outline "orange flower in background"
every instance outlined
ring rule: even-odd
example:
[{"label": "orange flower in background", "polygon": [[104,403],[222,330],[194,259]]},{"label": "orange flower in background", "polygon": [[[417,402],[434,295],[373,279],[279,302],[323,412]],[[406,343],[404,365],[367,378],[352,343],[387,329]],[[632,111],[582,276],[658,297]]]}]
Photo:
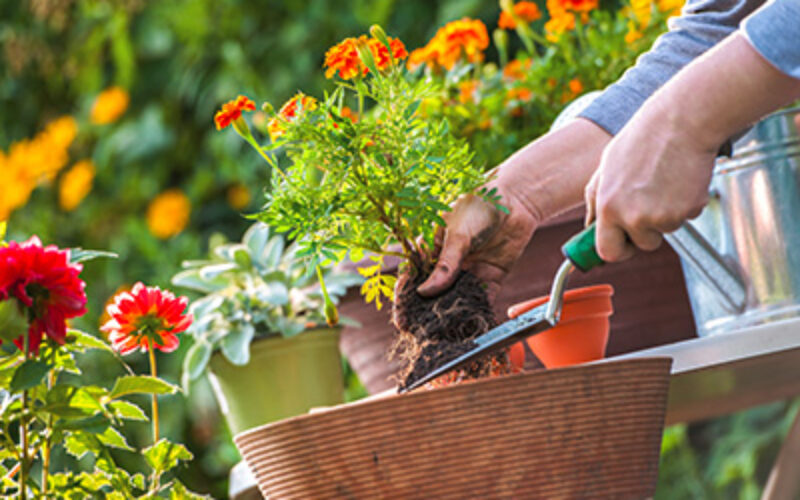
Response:
[{"label": "orange flower in background", "polygon": [[236,183],[228,188],[226,194],[226,198],[229,205],[236,210],[241,210],[247,207],[251,200],[251,195],[249,189],[243,183]]},{"label": "orange flower in background", "polygon": [[478,89],[479,84],[478,80],[467,80],[459,83],[459,101],[463,104],[472,103],[477,101],[475,94]]},{"label": "orange flower in background", "polygon": [[[393,56],[395,60],[401,60],[407,58],[408,54],[404,45],[399,39],[388,37],[389,47],[374,38],[368,38],[365,34],[357,38],[349,37],[332,47],[326,52],[324,66],[326,70],[325,74],[326,78],[331,78],[338,73],[339,78],[347,80],[367,74],[368,69],[361,59],[357,49],[358,44],[366,44],[374,56],[376,67],[380,70],[388,69]],[[391,56],[388,52],[391,47]]]},{"label": "orange flower in background", "polygon": [[344,118],[350,119],[352,123],[357,123],[359,119],[358,114],[352,110],[347,106],[342,106],[340,111],[340,115]]},{"label": "orange flower in background", "polygon": [[513,80],[521,80],[525,78],[526,72],[531,66],[531,60],[529,59],[522,60],[514,59],[507,64],[503,69],[503,75],[506,79]]},{"label": "orange flower in background", "polygon": [[599,0],[547,0],[547,8],[551,15],[557,12],[587,13],[598,8],[599,6]]},{"label": "orange flower in background", "polygon": [[220,111],[215,114],[214,119],[217,130],[221,130],[227,127],[240,118],[243,111],[254,111],[256,107],[254,102],[245,96],[239,95],[236,99],[224,103]]},{"label": "orange flower in background", "polygon": [[[640,29],[644,28],[650,24],[654,7],[660,12],[665,14],[670,17],[680,14],[682,8],[684,4],[684,0],[631,0],[630,7],[634,17],[638,20]],[[629,33],[634,30],[629,29]]]},{"label": "orange flower in background", "polygon": [[152,201],[148,207],[146,217],[148,228],[153,235],[161,239],[166,239],[176,235],[183,231],[189,221],[191,210],[191,203],[185,194],[180,189],[171,189],[161,193]]},{"label": "orange flower in background", "polygon": [[129,95],[126,90],[118,86],[113,86],[100,93],[94,102],[90,112],[90,122],[96,125],[102,125],[115,122],[126,110],[129,104]]},{"label": "orange flower in background", "polygon": [[572,78],[568,83],[568,87],[571,92],[575,95],[582,93],[584,89],[582,82],[577,78]]},{"label": "orange flower in background", "polygon": [[468,62],[478,62],[483,60],[483,51],[488,47],[489,41],[487,29],[481,21],[467,18],[449,23],[439,29],[434,37],[423,47],[415,50],[410,54],[408,64],[409,69],[413,70],[423,64],[433,68],[439,66],[450,69],[462,58]]},{"label": "orange flower in background", "polygon": [[575,26],[575,15],[570,12],[562,12],[555,16],[551,17],[551,19],[546,22],[545,27],[544,26],[547,40],[554,43],[558,41],[564,32],[574,30]]},{"label": "orange flower in background", "polygon": [[59,204],[63,211],[70,211],[74,210],[91,190],[93,181],[95,174],[95,167],[91,160],[83,160],[78,162],[62,175],[59,185]]},{"label": "orange flower in background", "polygon": [[306,95],[299,91],[297,94],[286,102],[279,111],[276,117],[272,118],[268,124],[268,132],[273,141],[285,133],[284,123],[294,121],[302,112],[316,109],[317,105],[317,101],[312,97]]},{"label": "orange flower in background", "polygon": [[[536,3],[528,1],[521,1],[514,5],[513,11],[517,17],[527,22],[532,22],[541,18],[542,14]],[[506,12],[502,10],[498,23],[498,27],[502,29],[516,29],[516,23],[513,17]]]},{"label": "orange flower in background", "polygon": [[110,319],[101,327],[101,331],[107,333],[113,349],[124,355],[139,349],[143,352],[153,349],[171,353],[180,346],[177,334],[184,332],[191,324],[193,319],[191,314],[184,314],[189,300],[185,297],[176,297],[171,292],[155,287],[146,287],[140,282],[135,284],[131,292],[122,292],[116,296],[113,303],[106,308]]},{"label": "orange flower in background", "polygon": [[529,89],[525,88],[513,88],[508,90],[506,96],[508,100],[517,100],[525,102],[529,101],[532,97],[532,93]]}]

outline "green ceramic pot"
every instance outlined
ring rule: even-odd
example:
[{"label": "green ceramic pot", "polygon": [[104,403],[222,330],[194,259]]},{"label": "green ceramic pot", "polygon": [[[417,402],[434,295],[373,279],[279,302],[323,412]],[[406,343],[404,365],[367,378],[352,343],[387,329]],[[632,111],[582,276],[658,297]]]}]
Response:
[{"label": "green ceramic pot", "polygon": [[232,365],[220,352],[214,354],[210,361],[210,379],[222,412],[233,434],[274,421],[305,413],[312,407],[329,406],[342,403],[344,391],[341,359],[339,349],[340,329],[321,328],[307,331],[288,339],[277,337],[256,340],[251,345],[251,355],[249,363],[243,366]]}]

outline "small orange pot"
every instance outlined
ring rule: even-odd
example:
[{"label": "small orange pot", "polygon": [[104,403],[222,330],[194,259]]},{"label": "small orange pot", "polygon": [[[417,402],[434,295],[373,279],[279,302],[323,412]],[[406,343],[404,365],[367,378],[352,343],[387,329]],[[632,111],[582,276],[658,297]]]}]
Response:
[{"label": "small orange pot", "polygon": [[[577,364],[604,358],[610,327],[609,318],[613,312],[612,299],[613,286],[605,284],[574,289],[566,291],[560,321],[556,326],[529,338],[512,346],[509,353],[513,364],[517,367],[524,359],[524,342],[528,345],[546,368],[555,368]],[[509,308],[508,317],[513,318],[547,302],[550,296],[544,296],[517,304]]]}]

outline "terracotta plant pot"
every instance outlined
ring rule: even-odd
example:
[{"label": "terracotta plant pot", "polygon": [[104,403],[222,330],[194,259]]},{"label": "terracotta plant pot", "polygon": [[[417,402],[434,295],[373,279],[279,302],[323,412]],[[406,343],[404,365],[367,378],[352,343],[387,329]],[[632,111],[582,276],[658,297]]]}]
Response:
[{"label": "terracotta plant pot", "polygon": [[569,498],[647,498],[653,495],[658,474],[659,455],[667,397],[671,358],[643,358],[530,372],[358,402],[266,425],[237,435],[234,439],[266,498],[281,499],[424,499],[509,498],[518,499]]},{"label": "terracotta plant pot", "polygon": [[[610,323],[609,319],[613,311],[611,299],[613,288],[609,285],[595,285],[566,291],[560,320],[555,327],[531,337],[513,346],[511,354],[512,361],[524,355],[524,344],[528,345],[539,360],[548,368],[557,368],[602,359],[605,353],[609,337]],[[515,317],[547,302],[550,296],[544,296],[512,306],[508,312],[509,317]]]},{"label": "terracotta plant pot", "polygon": [[[610,356],[689,339],[695,337],[695,327],[679,259],[668,244],[664,244],[655,252],[639,252],[629,261],[605,265],[588,273],[572,273],[569,286],[576,287],[609,282],[614,288],[614,303],[616,311],[610,320],[611,328],[606,354]],[[538,229],[521,257],[509,273],[497,297],[495,311],[498,319],[504,320],[508,306],[549,293],[556,270],[563,260],[560,248],[564,242],[583,228],[583,209],[570,212],[549,221]],[[377,393],[395,386],[392,376],[399,368],[398,364],[388,360],[386,355],[393,341],[393,328],[389,321],[389,307],[377,312],[373,304],[365,304],[357,288],[353,288],[341,302],[340,313],[358,320],[363,326],[359,328],[346,327],[343,331],[340,347],[362,382],[370,393]],[[530,353],[528,366],[542,366]]]}]

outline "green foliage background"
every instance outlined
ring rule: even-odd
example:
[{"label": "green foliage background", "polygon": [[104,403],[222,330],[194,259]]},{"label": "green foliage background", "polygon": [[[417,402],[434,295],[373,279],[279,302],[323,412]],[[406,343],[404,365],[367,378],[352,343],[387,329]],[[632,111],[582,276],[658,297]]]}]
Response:
[{"label": "green foliage background", "polygon": [[[119,285],[137,280],[166,287],[182,260],[202,256],[209,236],[216,232],[237,240],[249,223],[225,202],[225,190],[238,181],[251,188],[252,201],[246,212],[257,211],[262,198],[257,189],[266,185],[269,173],[257,156],[233,133],[216,133],[211,119],[220,104],[240,93],[278,105],[300,89],[319,96],[323,87],[322,61],[326,49],[344,37],[365,32],[368,26],[377,22],[404,41],[409,50],[423,45],[442,23],[465,16],[482,18],[492,30],[500,9],[491,0],[265,0],[256,2],[243,0],[0,0],[0,148],[5,150],[14,141],[34,135],[51,119],[66,113],[78,117],[83,132],[71,151],[71,162],[90,156],[98,167],[93,191],[73,213],[59,210],[55,186],[38,188],[27,205],[10,216],[10,238],[20,240],[37,233],[45,243],[111,250],[121,255],[118,261],[97,261],[86,266],[83,276],[89,285],[90,312],[77,326],[94,331],[103,303]],[[657,498],[756,498],[796,406],[778,403],[704,424],[667,430]],[[166,434],[187,444],[196,459],[180,473],[190,488],[225,498],[228,468],[239,459],[207,387],[200,383],[189,399],[174,395],[163,400],[162,425]],[[191,223],[183,233],[164,242],[149,234],[143,215],[150,200],[164,189],[179,186],[192,201]],[[90,127],[85,120],[95,95],[114,83],[129,89],[131,105],[119,123]],[[166,379],[178,383],[182,350],[160,360]],[[131,424],[131,445],[141,448],[149,444],[147,425]],[[116,368],[97,363],[91,376],[101,380],[117,375]],[[351,373],[350,398],[364,394]],[[146,360],[133,358],[132,362],[143,373]]]}]

